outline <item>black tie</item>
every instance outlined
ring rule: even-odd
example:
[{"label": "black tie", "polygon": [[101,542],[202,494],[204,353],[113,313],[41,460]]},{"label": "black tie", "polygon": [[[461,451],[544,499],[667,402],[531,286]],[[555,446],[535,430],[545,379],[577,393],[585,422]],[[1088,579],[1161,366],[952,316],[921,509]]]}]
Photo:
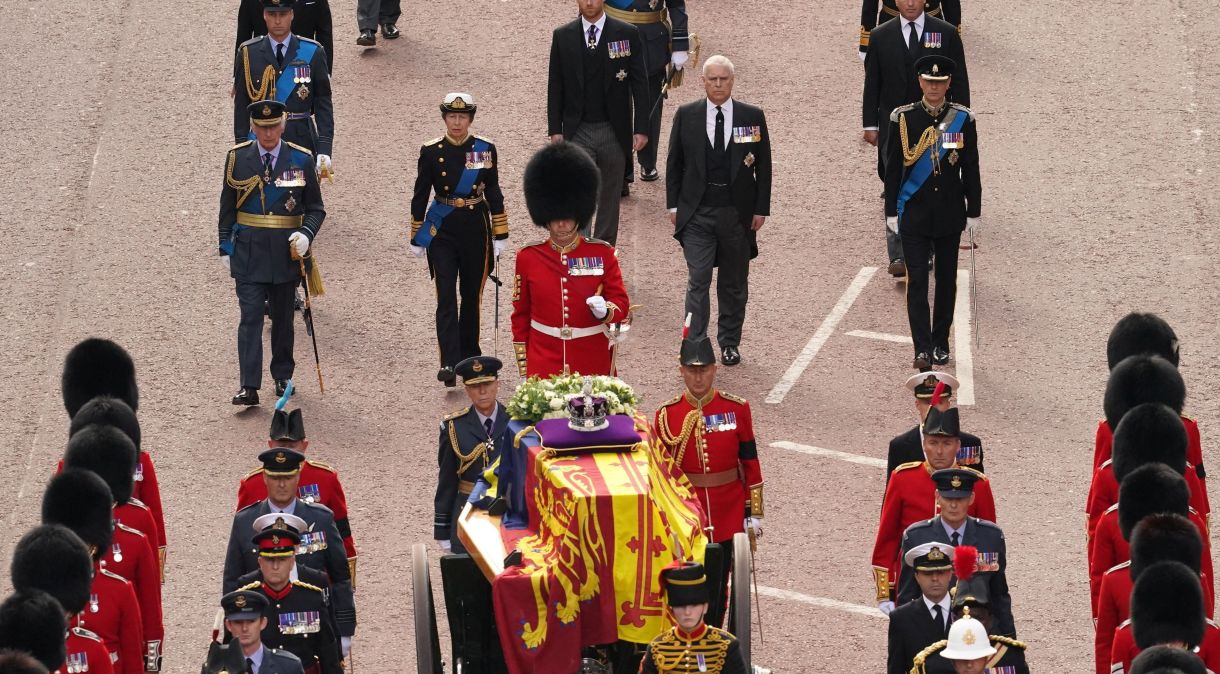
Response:
[{"label": "black tie", "polygon": [[264,177],[269,183],[273,168],[272,161],[272,154],[268,152],[263,155],[264,161],[263,163],[264,167]]},{"label": "black tie", "polygon": [[935,614],[934,620],[936,621],[938,627],[943,633],[946,629],[942,608],[940,604],[937,604],[933,606]]},{"label": "black tie", "polygon": [[493,422],[491,418],[484,419],[483,425],[489,438],[491,437],[492,433]]},{"label": "black tie", "polygon": [[919,37],[917,27],[913,22],[908,22],[909,30],[908,47],[911,52],[913,52],[917,50],[919,42]]},{"label": "black tie", "polygon": [[959,532],[955,531],[951,535],[951,544],[955,547],[959,546],[960,540],[960,536]]},{"label": "black tie", "polygon": [[596,48],[597,44],[597,30],[598,30],[596,25],[590,25],[588,32],[588,49],[592,50]]},{"label": "black tie", "polygon": [[251,674],[256,674],[254,664],[251,658],[247,658],[246,661],[247,671]]},{"label": "black tie", "polygon": [[278,66],[283,68],[285,44],[281,43],[277,44],[276,51],[276,57]]},{"label": "black tie", "polygon": [[724,151],[725,147],[724,142],[724,125],[725,121],[723,112],[721,106],[716,106],[716,110],[714,144],[714,150],[719,153]]}]

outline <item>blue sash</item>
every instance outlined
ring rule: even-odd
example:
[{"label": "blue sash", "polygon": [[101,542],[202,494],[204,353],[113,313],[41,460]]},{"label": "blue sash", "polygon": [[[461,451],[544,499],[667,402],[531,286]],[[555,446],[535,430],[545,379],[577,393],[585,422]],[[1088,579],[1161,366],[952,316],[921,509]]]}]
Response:
[{"label": "blue sash", "polygon": [[[285,195],[285,188],[275,185],[275,180],[268,184],[260,178],[263,198],[260,202],[255,202],[252,197],[246,199],[239,211],[257,215],[265,215],[262,209],[264,204],[268,207],[279,202]],[[231,230],[230,239],[221,244],[221,249],[229,255],[233,254],[234,247],[233,242],[239,233],[244,227],[234,221]],[[293,152],[286,144],[281,144],[281,152]]]},{"label": "blue sash", "polygon": [[606,0],[605,4],[606,4],[616,9],[626,11],[633,5],[633,0]]},{"label": "blue sash", "polygon": [[[906,202],[921,188],[933,171],[932,151],[938,152],[938,159],[944,157],[945,149],[938,139],[938,145],[928,149],[916,162],[911,168],[898,196],[897,207],[900,225]],[[969,113],[956,109],[956,115],[949,126],[942,133],[955,133],[960,131],[969,117]]]},{"label": "blue sash", "polygon": [[[295,70],[289,65],[280,73],[275,86],[275,95],[274,99],[281,103],[286,104],[289,97],[296,88],[296,83],[294,82]],[[317,48],[316,44],[303,40],[296,36],[298,44],[297,51],[293,58],[294,61],[298,59],[302,60],[307,64],[311,63]],[[252,130],[248,135],[249,140],[256,140],[255,134]]]},{"label": "blue sash", "polygon": [[[414,245],[426,248],[430,246],[431,241],[440,230],[443,224],[443,219],[451,213],[455,207],[443,203],[435,199],[426,214],[422,225],[414,238]],[[462,195],[468,195],[475,184],[480,168],[465,168],[455,189],[453,194]],[[486,141],[476,138],[472,148],[472,152],[486,152],[490,146]]]}]

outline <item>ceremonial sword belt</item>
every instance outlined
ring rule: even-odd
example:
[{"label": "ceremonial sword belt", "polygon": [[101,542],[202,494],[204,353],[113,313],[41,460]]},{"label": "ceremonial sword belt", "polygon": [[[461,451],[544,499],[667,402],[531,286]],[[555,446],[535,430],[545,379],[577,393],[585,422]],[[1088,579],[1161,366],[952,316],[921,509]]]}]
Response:
[{"label": "ceremonial sword belt", "polygon": [[687,473],[686,475],[693,487],[700,488],[710,488],[722,486],[736,482],[740,480],[738,468],[711,473]]},{"label": "ceremonial sword belt", "polygon": [[287,112],[287,120],[309,120],[312,116],[312,112]]},{"label": "ceremonial sword belt", "polygon": [[619,20],[634,24],[642,25],[666,22],[667,16],[667,10],[647,11],[649,12],[625,11],[607,5],[603,7],[606,14]]},{"label": "ceremonial sword belt", "polygon": [[531,319],[530,324],[532,328],[543,334],[563,340],[577,339],[605,333],[605,326],[601,325],[588,327],[567,327],[559,328],[546,325],[535,320]]},{"label": "ceremonial sword belt", "polygon": [[[900,16],[900,12],[896,9],[887,6],[883,6],[882,11],[889,16],[896,17]],[[942,13],[942,7],[938,7],[925,13],[928,15],[935,17],[940,17]]]},{"label": "ceremonial sword belt", "polygon": [[466,197],[453,198],[435,197],[437,202],[456,208],[461,208],[482,203],[486,200],[482,194],[477,194]]},{"label": "ceremonial sword belt", "polygon": [[464,495],[469,495],[474,488],[475,484],[473,481],[464,480],[460,480],[458,487],[458,493]]},{"label": "ceremonial sword belt", "polygon": [[238,211],[236,218],[237,224],[250,227],[278,229],[293,229],[301,227],[303,223],[303,215],[260,215]]}]

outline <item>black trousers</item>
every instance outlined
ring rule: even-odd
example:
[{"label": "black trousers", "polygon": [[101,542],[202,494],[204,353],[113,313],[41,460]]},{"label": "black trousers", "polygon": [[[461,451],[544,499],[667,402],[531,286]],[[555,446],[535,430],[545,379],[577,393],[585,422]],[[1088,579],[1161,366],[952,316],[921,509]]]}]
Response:
[{"label": "black trousers", "polygon": [[[648,105],[652,115],[649,120],[648,137],[648,144],[636,154],[639,165],[642,169],[656,169],[663,108],[664,104],[663,100],[658,103],[660,92],[667,73],[663,70],[648,75]],[[631,161],[627,161],[625,168],[625,182],[634,182],[634,167]]]},{"label": "black trousers", "polygon": [[[915,353],[930,353],[935,346],[948,350],[949,333],[952,323],[956,298],[956,282],[960,233],[935,238],[925,235],[902,233],[901,238],[907,271],[906,284],[906,307]],[[935,279],[936,283],[934,307],[929,318],[928,285],[928,259],[933,252],[935,257]]]},{"label": "black trousers", "polygon": [[453,366],[468,357],[481,355],[479,342],[481,298],[492,260],[490,253],[490,225],[480,210],[451,213],[428,248],[428,260],[433,272],[437,301],[435,319],[441,366]]},{"label": "black trousers", "polygon": [[401,15],[400,0],[357,0],[357,21],[359,30],[376,30],[380,24],[395,24]]},{"label": "black trousers", "polygon": [[710,320],[710,303],[709,292],[714,268],[719,267],[716,283],[719,310],[717,340],[721,349],[739,346],[748,297],[748,281],[750,248],[745,229],[738,221],[737,210],[732,206],[700,206],[682,230],[681,242],[688,269],[688,281],[685,309],[692,317],[690,333],[691,338],[706,335]]},{"label": "black trousers", "polygon": [[271,356],[270,371],[273,379],[291,379],[295,368],[293,352],[294,340],[294,303],[297,281],[276,284],[247,282],[236,280],[236,289],[240,310],[240,321],[238,329],[238,352],[241,387],[257,389],[261,387],[263,354],[262,333],[264,321],[264,304],[268,304],[271,321]]}]

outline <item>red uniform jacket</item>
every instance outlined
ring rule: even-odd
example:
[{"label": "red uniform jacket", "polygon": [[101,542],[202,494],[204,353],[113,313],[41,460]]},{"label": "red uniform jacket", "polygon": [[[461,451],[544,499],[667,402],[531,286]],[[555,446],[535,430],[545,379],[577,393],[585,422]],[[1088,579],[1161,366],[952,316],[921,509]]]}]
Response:
[{"label": "red uniform jacket", "polygon": [[[669,400],[658,409],[654,422],[657,435],[695,487],[696,500],[709,511],[707,517],[712,528],[711,540],[718,543],[730,540],[734,534],[742,532],[748,503],[751,515],[762,517],[762,478],[753,430],[750,405],[743,399],[714,389],[701,405],[688,392]],[[688,433],[683,438],[683,430],[689,416],[693,419]]]},{"label": "red uniform jacket", "polygon": [[[303,501],[325,505],[333,512],[337,528],[342,537],[348,561],[355,559],[357,555],[351,530],[345,493],[336,470],[326,464],[306,459],[301,468],[298,490],[299,498]],[[241,480],[238,493],[236,511],[266,499],[267,495],[266,485],[263,479],[263,468],[259,467],[248,474]]]},{"label": "red uniform jacket", "polygon": [[153,516],[148,506],[133,497],[129,502],[116,505],[114,509],[114,520],[147,536],[150,541],[159,541],[159,533]]},{"label": "red uniform jacket", "polygon": [[[1095,439],[1095,450],[1093,460],[1094,469],[1098,468],[1106,461],[1112,458],[1112,448],[1113,438],[1112,433],[1104,417],[1099,421]],[[1201,439],[1197,424],[1192,418],[1181,416],[1188,438],[1187,461],[1200,469],[1200,477],[1203,477],[1202,469],[1203,461],[1201,446]]]},{"label": "red uniform jacket", "polygon": [[65,662],[55,673],[59,674],[115,674],[110,655],[104,644],[94,632],[77,627],[68,630],[66,642],[66,650],[67,656]]},{"label": "red uniform jacket", "polygon": [[[522,248],[517,253],[513,294],[512,335],[519,370],[523,376],[537,375],[544,378],[564,372],[566,362],[568,372],[589,375],[613,375],[613,351],[603,325],[624,321],[630,308],[615,249],[607,243],[580,237],[572,250],[562,253],[549,241]],[[607,303],[608,314],[602,321],[595,318],[585,301],[593,295],[601,295]],[[570,335],[566,341],[558,335]]]},{"label": "red uniform jacket", "polygon": [[[1108,570],[1102,577],[1095,636],[1096,674],[1108,674],[1110,670],[1110,658],[1117,628],[1130,616],[1130,597],[1133,587],[1130,575],[1130,562],[1126,561]],[[1214,600],[1211,577],[1205,575],[1201,579],[1204,589],[1205,607],[1209,618],[1213,616]]]},{"label": "red uniform jacket", "polygon": [[[1094,533],[1091,554],[1089,559],[1090,587],[1094,618],[1098,617],[1100,587],[1103,574],[1109,569],[1130,559],[1130,543],[1123,538],[1119,529],[1117,505],[1109,507],[1100,519]],[[1203,550],[1200,560],[1200,569],[1204,582],[1204,597],[1212,597],[1212,589],[1210,583],[1213,571],[1210,543],[1207,524],[1192,508],[1187,515],[1198,529],[1203,543]],[[1212,615],[1209,607],[1208,616]]]},{"label": "red uniform jacket", "polygon": [[161,589],[158,560],[151,541],[142,533],[120,523],[115,526],[113,541],[110,549],[106,551],[101,560],[102,567],[130,581],[140,608],[144,638],[144,654],[159,661],[164,637],[163,616],[161,600]]},{"label": "red uniform jacket", "polygon": [[[1119,485],[1114,475],[1111,461],[1107,459],[1094,473],[1087,500],[1086,510],[1087,522],[1087,554],[1091,558],[1095,530],[1099,520],[1106,510],[1118,502]],[[1188,462],[1184,477],[1190,492],[1190,507],[1203,517],[1205,522],[1209,520],[1209,510],[1205,486],[1199,478],[1192,464]]]},{"label": "red uniform jacket", "polygon": [[146,670],[142,650],[144,642],[141,618],[137,601],[130,582],[107,570],[99,568],[95,562],[95,574],[91,589],[91,597],[83,612],[74,617],[71,626],[85,628],[98,636],[111,654],[116,674],[140,674]]},{"label": "red uniform jacket", "polygon": [[[1130,620],[1125,620],[1115,632],[1111,656],[1111,671],[1115,674],[1124,674],[1130,669],[1131,663],[1139,654],[1141,650],[1135,643]],[[1220,672],[1220,626],[1208,619],[1205,629],[1203,641],[1198,650],[1197,654],[1211,672]]]},{"label": "red uniform jacket", "polygon": [[[164,582],[164,568],[167,545],[163,510],[156,470],[150,455],[146,452],[140,451],[133,483],[132,498],[144,504],[150,512],[155,526],[155,532],[138,529],[149,535],[158,559],[161,581]],[[57,464],[56,475],[63,471],[63,462],[61,458]]]},{"label": "red uniform jacket", "polygon": [[[935,484],[931,477],[932,470],[926,461],[904,463],[895,468],[887,485],[872,556],[873,575],[877,590],[877,601],[889,601],[891,588],[897,588],[898,574],[901,567],[900,551],[902,535],[910,524],[936,516]],[[994,499],[986,475],[974,484],[975,501],[968,511],[968,515],[995,523],[996,519]]]}]

